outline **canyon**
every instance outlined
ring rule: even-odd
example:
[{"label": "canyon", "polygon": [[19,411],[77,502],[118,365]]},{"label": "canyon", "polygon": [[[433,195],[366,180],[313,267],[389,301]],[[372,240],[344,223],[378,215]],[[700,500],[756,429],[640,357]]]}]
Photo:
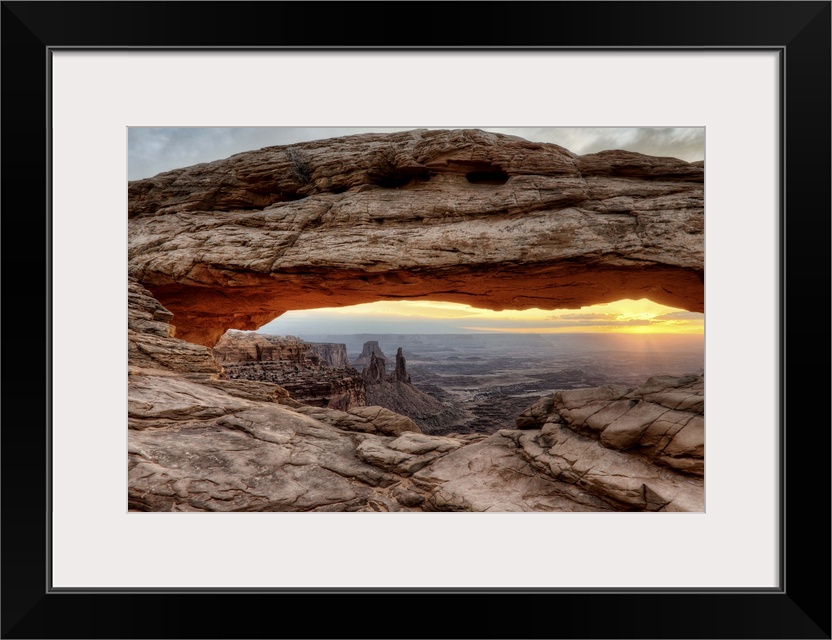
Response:
[{"label": "canyon", "polygon": [[345,344],[305,342],[293,336],[281,337],[263,334],[229,331],[214,346],[213,355],[222,367],[226,378],[276,383],[289,392],[294,399],[303,404],[345,410],[361,406],[380,406],[410,418],[426,432],[453,431],[461,414],[432,396],[421,391],[412,384],[401,348],[397,350],[394,369],[387,374],[387,357],[381,350],[376,340],[364,343],[362,353],[355,361],[356,368],[350,366]]},{"label": "canyon", "polygon": [[[636,384],[558,385],[512,410],[514,420],[483,432],[454,430],[465,411],[421,390],[407,345],[399,345],[390,364],[379,344],[369,346],[363,361],[350,363],[345,345],[226,331],[255,329],[288,310],[345,305],[379,299],[418,298],[478,304],[490,308],[569,308],[626,297],[645,298],[700,312],[704,305],[703,165],[618,151],[578,156],[560,147],[475,131],[416,131],[399,134],[372,134],[259,150],[129,183],[128,236],[128,508],[132,511],[704,511],[704,374],[656,375]],[[430,410],[450,410],[430,424]],[[400,402],[399,411],[377,405]]]}]

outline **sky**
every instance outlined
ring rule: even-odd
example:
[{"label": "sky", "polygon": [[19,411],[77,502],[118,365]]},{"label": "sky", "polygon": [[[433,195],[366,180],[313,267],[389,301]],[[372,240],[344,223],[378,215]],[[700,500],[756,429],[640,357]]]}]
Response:
[{"label": "sky", "polygon": [[[407,131],[419,127],[389,128],[356,128],[232,127],[195,127],[187,128],[129,127],[128,132],[128,180],[150,177],[165,171],[225,158],[237,153],[267,147],[362,133]],[[630,128],[483,128],[483,130],[514,135],[536,142],[556,143],[580,155],[608,149],[621,149],[659,156],[669,156],[688,161],[704,160],[705,129],[701,128],[634,127]]]},{"label": "sky", "polygon": [[347,335],[362,333],[400,333],[437,334],[460,333],[606,333],[651,334],[660,333],[702,335],[704,331],[704,314],[675,309],[643,299],[637,301],[629,300],[568,310],[547,310],[535,309],[497,312],[454,303],[416,300],[408,301],[378,302],[339,308],[321,309],[288,312],[262,327],[259,331],[276,335],[318,335],[326,333]]},{"label": "sky", "polygon": [[[647,334],[651,333],[702,334],[704,330],[704,315],[664,306],[645,300],[626,300],[574,310],[531,310],[495,312],[452,303],[415,301],[380,302],[335,309],[321,309],[289,312],[261,328],[261,332],[279,335],[379,333],[467,333],[490,332],[533,333],[610,333]],[[134,180],[153,176],[164,171],[225,158],[243,151],[361,133],[406,131],[419,127],[386,128],[199,127],[183,128],[132,127],[128,131],[128,180]],[[489,131],[517,136],[536,142],[555,143],[581,155],[609,149],[623,149],[651,155],[675,157],[687,161],[705,160],[705,128],[634,127],[630,128],[493,128],[477,127]]]}]

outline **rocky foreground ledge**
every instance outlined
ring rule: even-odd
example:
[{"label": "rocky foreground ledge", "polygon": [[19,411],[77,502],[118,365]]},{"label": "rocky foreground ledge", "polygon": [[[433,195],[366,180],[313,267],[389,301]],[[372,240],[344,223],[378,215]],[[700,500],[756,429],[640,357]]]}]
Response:
[{"label": "rocky foreground ledge", "polygon": [[613,387],[555,392],[519,416],[517,427],[490,435],[428,436],[407,418],[380,407],[356,407],[348,411],[302,405],[275,383],[226,379],[209,348],[176,339],[170,312],[133,278],[129,284],[129,371],[128,504],[131,511],[703,511],[703,376],[653,378],[637,389]]}]

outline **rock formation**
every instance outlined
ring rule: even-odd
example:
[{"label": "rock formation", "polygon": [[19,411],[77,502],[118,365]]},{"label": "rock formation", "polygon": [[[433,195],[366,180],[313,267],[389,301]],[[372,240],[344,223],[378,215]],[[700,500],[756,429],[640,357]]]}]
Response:
[{"label": "rock formation", "polygon": [[395,371],[388,375],[386,371],[386,361],[377,341],[368,341],[358,362],[369,353],[369,365],[360,373],[350,366],[334,367],[328,363],[347,361],[346,346],[339,344],[309,343],[291,336],[283,337],[247,332],[228,331],[215,345],[213,353],[226,379],[273,383],[288,391],[293,399],[301,404],[324,407],[346,411],[357,407],[372,406],[382,407],[409,418],[429,433],[444,433],[453,431],[459,417],[458,412],[418,389],[411,384],[402,350],[398,348]]},{"label": "rock formation", "polygon": [[373,352],[370,357],[369,363],[362,373],[365,385],[376,385],[381,384],[386,381],[386,360]]},{"label": "rock formation", "polygon": [[276,383],[290,392],[293,398],[301,403],[344,410],[367,404],[362,378],[358,371],[348,366],[332,366],[330,362],[342,363],[347,361],[345,345],[318,343],[308,343],[293,337],[280,337],[254,333],[228,332],[218,341],[213,350],[218,363],[222,365],[226,378],[233,380],[241,379]]},{"label": "rock formation", "polygon": [[174,338],[176,329],[170,324],[173,315],[166,309],[142,286],[132,278],[128,282],[128,350],[129,374],[147,371],[166,371],[186,374],[206,375],[215,379],[220,377],[222,371],[212,356],[210,349]]},{"label": "rock formation", "polygon": [[406,369],[406,360],[404,357],[402,348],[398,347],[396,356],[395,369],[393,373],[393,380],[397,382],[408,383],[412,382],[409,374]]},{"label": "rock formation", "polygon": [[377,341],[368,341],[364,343],[361,355],[355,360],[356,366],[366,365],[362,373],[365,388],[366,404],[383,407],[410,418],[426,433],[437,434],[452,432],[460,420],[462,414],[458,411],[412,385],[410,375],[406,369],[406,363],[401,346],[397,349],[395,369],[388,376],[386,368],[386,358]]},{"label": "rock formation", "polygon": [[[229,328],[255,329],[287,311],[409,298],[468,303],[493,309],[570,308],[625,298],[644,298],[693,311],[704,310],[703,165],[615,150],[580,157],[558,146],[478,131],[418,131],[395,134],[371,134],[262,149],[128,183],[128,507],[132,511],[704,511],[702,377],[654,378],[636,389],[612,386],[555,392],[522,414],[516,427],[488,435],[431,435],[410,418],[380,406],[354,406],[346,411],[330,407],[333,396],[360,401],[334,386],[324,369],[350,377],[339,349],[248,338],[236,363],[218,340]],[[366,403],[372,403],[371,391],[408,403],[415,397],[401,352],[389,377],[383,353],[367,353],[372,383],[366,386]],[[282,384],[233,377],[246,369],[266,377],[273,365],[290,387],[292,375],[319,367],[303,388],[313,385],[326,406],[303,404]]]},{"label": "rock formation", "polygon": [[321,343],[306,343],[310,345],[312,351],[320,358],[320,362],[330,367],[339,368],[346,368],[350,366],[348,355],[344,344]]},{"label": "rock formation", "polygon": [[383,352],[379,345],[378,341],[373,340],[371,341],[366,341],[363,346],[362,352],[353,364],[356,368],[363,369],[367,368],[371,363],[372,356],[375,356],[384,362],[386,367],[387,356]]},{"label": "rock formation", "polygon": [[[556,392],[522,419],[524,430],[502,430],[492,435],[434,436],[424,434],[412,420],[379,406],[356,407],[347,412],[297,403],[281,386],[267,382],[225,379],[209,349],[178,340],[169,324],[170,313],[135,281],[129,282],[128,471],[128,508],[143,511],[405,511],[423,510],[524,511],[704,510],[703,480],[690,465],[669,462],[701,459],[696,417],[701,411],[701,378],[655,378],[636,390],[607,388]],[[666,407],[664,416],[644,422],[645,409],[636,415],[612,410],[613,403],[623,401]],[[678,414],[696,414],[686,421]]]},{"label": "rock formation", "polygon": [[409,298],[467,303],[492,309],[573,308],[625,298],[643,298],[696,312],[704,308],[703,164],[613,150],[578,157],[562,147],[477,130],[415,131],[391,134],[369,134],[262,149],[128,183],[129,272],[171,312],[178,338],[212,347],[228,328],[255,329],[286,311]]},{"label": "rock formation", "polygon": [[704,375],[690,375],[681,377],[663,376],[652,377],[643,385],[635,389],[613,386],[555,392],[551,397],[543,398],[517,418],[516,425],[519,429],[541,429],[548,434],[560,433],[565,428],[599,442],[606,448],[637,454],[651,462],[693,475],[704,476]]}]

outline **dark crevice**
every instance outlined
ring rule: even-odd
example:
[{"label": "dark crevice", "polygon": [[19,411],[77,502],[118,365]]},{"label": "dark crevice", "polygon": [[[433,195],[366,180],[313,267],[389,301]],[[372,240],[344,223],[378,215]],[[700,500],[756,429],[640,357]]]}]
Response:
[{"label": "dark crevice", "polygon": [[508,174],[498,168],[482,171],[474,171],[466,174],[466,178],[468,182],[474,184],[497,185],[502,185],[506,183],[509,178]]},{"label": "dark crevice", "polygon": [[370,176],[373,183],[380,187],[389,189],[405,187],[413,183],[421,183],[430,181],[430,173],[426,171],[395,170],[385,174],[377,173]]},{"label": "dark crevice", "polygon": [[404,165],[400,163],[393,150],[388,149],[379,153],[374,157],[367,175],[370,183],[383,188],[400,188],[414,183],[426,182],[430,180],[431,174],[425,167],[418,165]]},{"label": "dark crevice", "polygon": [[508,173],[504,171],[501,166],[488,160],[452,160],[447,163],[448,169],[455,174],[464,173],[467,180],[470,184],[491,185],[505,185],[509,178]]}]

